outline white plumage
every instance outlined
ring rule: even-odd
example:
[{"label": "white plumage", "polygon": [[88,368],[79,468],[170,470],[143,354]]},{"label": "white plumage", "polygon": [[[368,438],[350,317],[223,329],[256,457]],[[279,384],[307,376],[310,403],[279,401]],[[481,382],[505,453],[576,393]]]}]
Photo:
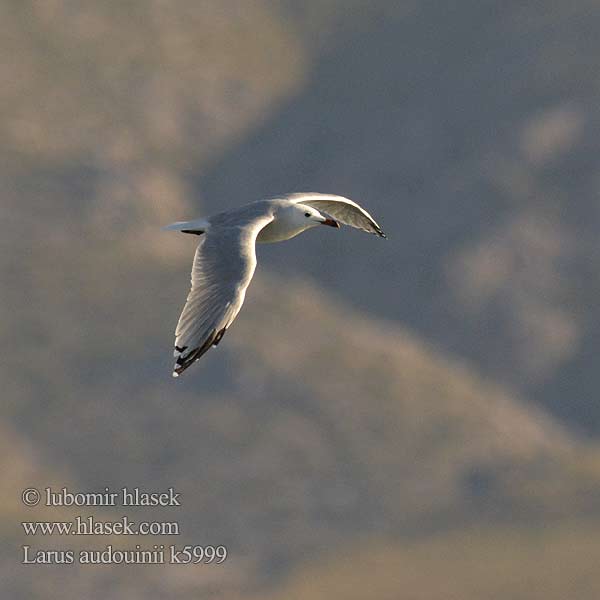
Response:
[{"label": "white plumage", "polygon": [[201,236],[192,267],[191,289],[176,328],[174,377],[178,376],[213,346],[218,344],[240,310],[256,266],[255,242],[269,243],[289,239],[309,228],[319,225],[337,227],[342,223],[384,237],[384,233],[369,213],[351,200],[340,196],[314,193],[301,193],[273,199],[258,201],[230,211],[220,213],[205,219],[177,222],[163,228]]}]

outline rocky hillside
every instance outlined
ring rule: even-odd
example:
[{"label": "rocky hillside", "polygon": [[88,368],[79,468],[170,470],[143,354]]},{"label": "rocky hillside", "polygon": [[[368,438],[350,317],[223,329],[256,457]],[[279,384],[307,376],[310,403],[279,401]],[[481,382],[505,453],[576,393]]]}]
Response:
[{"label": "rocky hillside", "polygon": [[[256,131],[193,182],[212,208],[282,191],[303,189],[337,192],[362,201],[385,224],[390,244],[377,246],[359,236],[340,236],[336,252],[322,244],[287,246],[272,261],[281,271],[301,253],[301,270],[354,301],[355,305],[404,323],[435,344],[472,362],[478,369],[518,389],[580,431],[595,434],[600,430],[600,384],[593,360],[600,352],[597,272],[600,267],[597,197],[600,54],[597,50],[598,6],[591,2],[545,2],[542,16],[537,2],[463,2],[446,5],[424,0],[391,7],[386,2],[338,15],[335,39],[311,69],[307,85]],[[319,257],[327,252],[327,266]]]},{"label": "rocky hillside", "polygon": [[[361,590],[346,566],[363,559],[363,541],[385,567],[402,562],[437,574],[450,547],[455,555],[457,596],[479,598],[469,587],[469,574],[477,568],[493,599],[505,588],[475,558],[480,554],[502,562],[515,579],[557,589],[548,569],[536,569],[532,556],[541,544],[575,588],[593,591],[598,579],[578,553],[594,554],[600,501],[600,458],[597,443],[579,437],[579,428],[595,431],[594,375],[594,171],[595,59],[588,6],[549,3],[543,19],[530,4],[463,3],[442,13],[436,3],[285,2],[176,3],[57,2],[4,2],[0,7],[0,172],[3,182],[0,269],[4,283],[0,306],[5,355],[0,367],[4,395],[0,415],[4,480],[0,524],[7,540],[0,567],[5,596],[13,598],[250,598],[260,595],[320,597],[301,583],[308,576],[327,586],[344,582]],[[222,342],[179,380],[170,378],[173,329],[187,291],[194,238],[159,231],[168,222],[290,189],[344,192],[365,204],[387,227],[389,242],[352,231],[314,231],[283,245],[259,248],[259,269],[240,317]],[[185,501],[173,516],[181,523],[182,543],[224,543],[231,556],[222,569],[97,567],[45,567],[43,579],[19,562],[23,519],[64,519],[75,514],[19,505],[19,492],[27,485],[95,490],[107,486],[176,487]],[[443,584],[443,575],[414,583],[415,594]],[[36,538],[42,548],[71,543],[67,540]],[[391,596],[411,578],[407,573],[386,591]],[[99,516],[119,518],[122,512],[108,508]],[[132,519],[157,514],[133,510]]]}]

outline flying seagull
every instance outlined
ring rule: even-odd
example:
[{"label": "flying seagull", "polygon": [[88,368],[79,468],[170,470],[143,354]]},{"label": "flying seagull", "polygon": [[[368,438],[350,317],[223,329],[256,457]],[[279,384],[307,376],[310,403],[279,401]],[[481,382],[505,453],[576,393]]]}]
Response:
[{"label": "flying seagull", "polygon": [[254,202],[233,210],[219,213],[205,219],[174,223],[163,228],[201,236],[195,255],[191,275],[191,288],[176,328],[173,376],[177,377],[212,347],[218,344],[240,310],[256,266],[255,242],[268,243],[287,240],[314,226],[325,225],[338,228],[340,223],[386,238],[385,234],[368,212],[351,200],[340,196],[316,193],[298,193],[282,197]]}]

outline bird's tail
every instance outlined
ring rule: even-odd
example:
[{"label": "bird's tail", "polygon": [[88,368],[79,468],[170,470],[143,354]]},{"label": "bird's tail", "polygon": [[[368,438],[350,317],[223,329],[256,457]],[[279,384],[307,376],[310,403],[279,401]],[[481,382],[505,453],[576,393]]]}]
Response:
[{"label": "bird's tail", "polygon": [[162,227],[162,230],[167,230],[178,231],[191,234],[200,235],[206,232],[209,228],[209,224],[207,220],[203,219],[197,219],[190,221],[182,221],[176,222],[166,226]]}]

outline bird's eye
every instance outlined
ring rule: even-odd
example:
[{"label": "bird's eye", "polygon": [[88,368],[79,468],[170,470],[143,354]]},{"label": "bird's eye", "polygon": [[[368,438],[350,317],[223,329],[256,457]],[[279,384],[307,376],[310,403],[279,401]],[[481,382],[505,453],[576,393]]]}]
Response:
[{"label": "bird's eye", "polygon": [[311,213],[307,212],[305,213],[305,217],[310,217],[311,215]]}]

